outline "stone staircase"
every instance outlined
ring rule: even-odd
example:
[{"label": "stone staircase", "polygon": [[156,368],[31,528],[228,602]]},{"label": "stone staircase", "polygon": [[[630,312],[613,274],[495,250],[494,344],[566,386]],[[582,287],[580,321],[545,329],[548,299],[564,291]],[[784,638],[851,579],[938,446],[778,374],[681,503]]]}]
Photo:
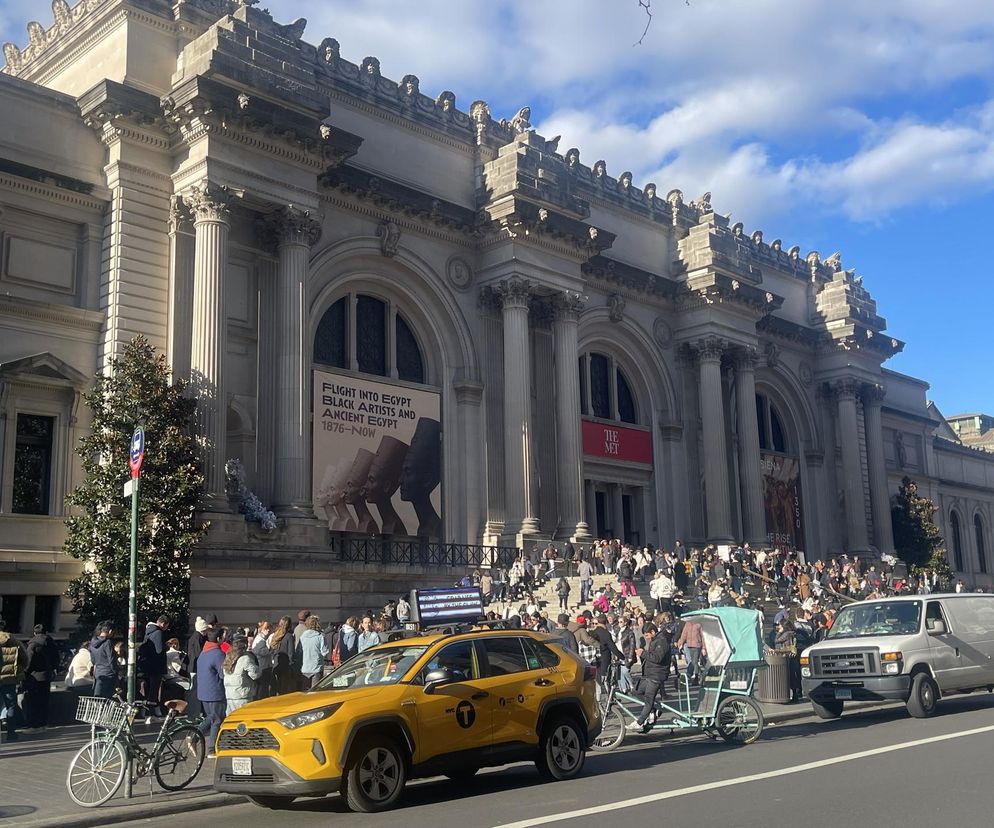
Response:
[{"label": "stone staircase", "polygon": [[[612,574],[594,574],[591,601],[580,604],[580,578],[575,575],[566,576],[571,588],[569,598],[570,614],[573,618],[587,610],[594,612],[592,600],[600,587],[614,586],[615,590],[619,590],[617,576]],[[532,594],[540,608],[548,613],[551,619],[559,614],[559,597],[555,589],[563,572],[560,568],[554,574],[544,579],[532,589]],[[627,598],[627,604],[641,611],[654,609],[654,603],[649,595],[649,584],[636,581],[636,596]],[[498,602],[487,605],[486,610],[502,614],[504,605]],[[524,598],[512,601],[515,607],[525,602]]]}]

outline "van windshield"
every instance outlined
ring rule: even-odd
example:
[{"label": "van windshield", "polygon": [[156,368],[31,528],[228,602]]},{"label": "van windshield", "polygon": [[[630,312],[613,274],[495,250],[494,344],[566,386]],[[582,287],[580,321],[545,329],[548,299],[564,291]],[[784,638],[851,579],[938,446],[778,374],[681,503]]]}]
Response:
[{"label": "van windshield", "polygon": [[917,634],[920,625],[921,609],[921,601],[883,601],[871,603],[850,605],[840,611],[827,635],[826,639],[835,639],[876,636]]}]

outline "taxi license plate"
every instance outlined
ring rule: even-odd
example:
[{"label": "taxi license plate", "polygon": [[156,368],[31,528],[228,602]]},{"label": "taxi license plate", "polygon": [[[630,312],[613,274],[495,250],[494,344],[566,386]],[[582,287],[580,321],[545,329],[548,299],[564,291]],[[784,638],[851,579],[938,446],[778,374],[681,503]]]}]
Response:
[{"label": "taxi license plate", "polygon": [[852,700],[852,689],[836,689],[834,694],[835,700]]},{"label": "taxi license plate", "polygon": [[252,761],[251,757],[232,757],[232,768],[233,774],[245,776],[252,775]]}]

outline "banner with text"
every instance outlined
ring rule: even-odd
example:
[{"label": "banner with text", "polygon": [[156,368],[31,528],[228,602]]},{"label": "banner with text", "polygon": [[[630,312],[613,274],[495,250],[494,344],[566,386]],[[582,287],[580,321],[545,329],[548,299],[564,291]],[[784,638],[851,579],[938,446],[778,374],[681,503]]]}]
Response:
[{"label": "banner with text", "polygon": [[799,460],[762,452],[760,461],[763,486],[763,497],[768,538],[774,548],[786,551],[796,551],[803,539]]},{"label": "banner with text", "polygon": [[313,485],[315,514],[327,518],[329,530],[441,539],[441,461],[440,394],[316,369],[313,375]]},{"label": "banner with text", "polygon": [[582,433],[583,453],[587,456],[619,461],[634,462],[652,465],[652,449],[651,432],[642,430],[586,420],[582,420]]}]

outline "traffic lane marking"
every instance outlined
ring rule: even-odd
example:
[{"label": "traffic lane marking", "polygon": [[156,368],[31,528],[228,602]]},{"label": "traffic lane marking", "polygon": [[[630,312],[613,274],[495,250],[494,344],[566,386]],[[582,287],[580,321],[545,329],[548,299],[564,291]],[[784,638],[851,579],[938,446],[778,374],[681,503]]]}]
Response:
[{"label": "traffic lane marking", "polygon": [[856,760],[939,742],[992,732],[994,724],[959,732],[929,737],[829,758],[791,767],[706,783],[675,790],[667,791],[566,812],[562,812],[499,825],[497,828],[529,828],[580,817],[589,816],[634,807],[723,788],[795,774]]}]

